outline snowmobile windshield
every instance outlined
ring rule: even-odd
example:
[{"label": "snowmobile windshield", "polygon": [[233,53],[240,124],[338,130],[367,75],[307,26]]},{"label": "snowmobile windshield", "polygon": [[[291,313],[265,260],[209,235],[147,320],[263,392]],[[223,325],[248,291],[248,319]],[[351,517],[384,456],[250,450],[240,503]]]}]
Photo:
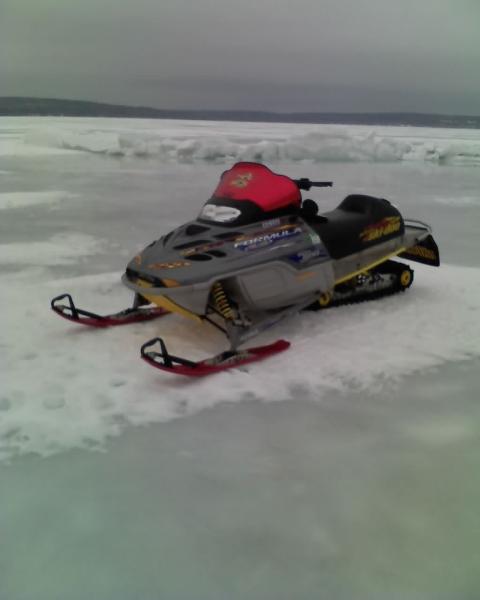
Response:
[{"label": "snowmobile windshield", "polygon": [[256,163],[241,162],[236,164],[229,170],[224,172],[218,185],[209,201],[205,204],[199,216],[201,220],[211,221],[221,224],[230,224],[234,225],[245,224],[273,216],[297,211],[300,207],[301,201],[301,194],[295,182],[286,176],[276,174],[263,165]]}]

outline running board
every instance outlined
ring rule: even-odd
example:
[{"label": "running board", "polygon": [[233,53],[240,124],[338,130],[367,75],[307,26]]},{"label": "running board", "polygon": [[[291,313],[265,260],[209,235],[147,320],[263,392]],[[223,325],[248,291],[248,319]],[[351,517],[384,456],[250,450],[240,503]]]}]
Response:
[{"label": "running board", "polygon": [[165,344],[162,338],[154,338],[141,346],[141,357],[150,365],[161,370],[176,374],[197,377],[204,376],[233,368],[270,357],[283,351],[290,347],[290,342],[283,340],[279,340],[269,345],[256,347],[235,351],[225,351],[213,357],[197,362],[169,354]]}]

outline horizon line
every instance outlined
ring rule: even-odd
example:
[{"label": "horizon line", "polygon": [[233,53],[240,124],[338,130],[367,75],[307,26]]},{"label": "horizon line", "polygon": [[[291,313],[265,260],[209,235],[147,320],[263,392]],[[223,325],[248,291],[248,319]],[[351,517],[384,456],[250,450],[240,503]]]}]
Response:
[{"label": "horizon line", "polygon": [[388,111],[384,110],[376,111],[359,111],[351,110],[347,111],[343,110],[337,111],[314,110],[302,111],[269,110],[234,108],[162,108],[140,104],[127,104],[107,102],[98,100],[90,100],[75,98],[37,96],[1,95],[0,101],[5,100],[9,101],[22,100],[33,101],[75,103],[90,104],[112,108],[178,113],[226,113],[249,114],[280,116],[333,115],[358,116],[379,115],[449,117],[469,118],[480,119],[480,115],[457,113],[414,111],[410,110],[400,110]]}]

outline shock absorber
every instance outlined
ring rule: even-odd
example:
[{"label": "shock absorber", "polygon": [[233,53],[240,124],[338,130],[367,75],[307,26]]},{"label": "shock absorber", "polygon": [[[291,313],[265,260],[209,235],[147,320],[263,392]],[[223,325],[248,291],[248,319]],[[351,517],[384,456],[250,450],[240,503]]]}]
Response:
[{"label": "shock absorber", "polygon": [[212,287],[211,294],[213,299],[213,303],[215,307],[222,316],[227,320],[232,320],[235,318],[235,314],[230,304],[229,300],[223,287],[220,282],[216,282]]}]

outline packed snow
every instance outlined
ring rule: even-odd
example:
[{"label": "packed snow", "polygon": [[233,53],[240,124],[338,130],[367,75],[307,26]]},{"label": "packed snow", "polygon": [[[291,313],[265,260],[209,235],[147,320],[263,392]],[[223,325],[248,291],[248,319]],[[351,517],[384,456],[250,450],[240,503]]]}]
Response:
[{"label": "packed snow", "polygon": [[[258,339],[259,345],[283,337],[293,342],[291,350],[268,361],[194,382],[155,371],[138,358],[141,343],[161,333],[172,352],[199,360],[227,347],[218,332],[172,315],[158,321],[104,331],[87,330],[56,317],[48,308],[51,297],[70,291],[80,307],[106,313],[128,307],[132,296],[119,281],[126,260],[155,237],[197,214],[223,168],[207,163],[214,158],[229,164],[239,158],[267,160],[274,167],[281,156],[281,170],[290,169],[291,175],[312,173],[305,160],[439,160],[438,156],[474,157],[480,148],[480,132],[383,127],[377,131],[361,127],[105,120],[79,119],[4,119],[0,136],[3,157],[0,196],[2,227],[0,266],[2,270],[1,311],[8,316],[0,334],[0,461],[27,453],[47,455],[75,447],[98,448],[128,427],[175,419],[223,403],[254,399],[277,401],[304,395],[319,402],[333,390],[379,390],[385,381],[398,381],[417,371],[480,355],[480,268],[445,263],[439,270],[415,265],[415,284],[407,293],[373,303],[299,315]],[[480,172],[475,166],[463,167],[462,176],[444,188],[453,171],[435,165],[437,183],[431,183],[423,201],[414,186],[374,162],[360,171],[322,165],[323,172],[337,169],[342,196],[360,172],[358,186],[405,202],[408,216],[423,218],[438,226],[440,251],[456,257],[451,231],[462,228],[467,245],[474,239],[480,199],[475,193]],[[408,171],[420,186],[431,180],[432,171]],[[63,155],[49,155],[50,147],[63,150]],[[185,159],[197,159],[199,164],[183,165]],[[30,163],[36,167],[19,178]],[[110,154],[131,154],[116,159]],[[476,264],[474,256],[463,264]],[[328,197],[331,204],[341,199]]]},{"label": "packed snow", "polygon": [[[39,286],[38,275],[25,273],[25,277],[13,276],[1,295],[9,314],[7,329],[2,336],[6,360],[2,361],[2,396],[0,400],[0,457],[7,458],[17,453],[33,452],[45,455],[72,447],[100,446],[108,436],[119,434],[128,424],[137,425],[168,420],[223,403],[255,398],[265,401],[286,400],[300,393],[320,401],[333,390],[378,390],[386,380],[399,380],[418,370],[480,355],[480,319],[475,318],[480,309],[480,269],[444,265],[441,271],[415,267],[416,285],[407,293],[375,303],[301,315],[258,339],[258,344],[284,337],[292,342],[291,350],[268,361],[195,381],[180,379],[154,370],[139,359],[139,346],[160,333],[173,353],[196,359],[207,357],[226,347],[223,338],[205,325],[196,325],[172,315],[155,322],[107,330],[87,330],[49,314],[49,298],[68,290],[81,306],[107,311],[114,306],[119,309],[129,304],[130,298],[119,282],[117,273],[49,281]],[[56,261],[52,245],[52,262]]]}]

